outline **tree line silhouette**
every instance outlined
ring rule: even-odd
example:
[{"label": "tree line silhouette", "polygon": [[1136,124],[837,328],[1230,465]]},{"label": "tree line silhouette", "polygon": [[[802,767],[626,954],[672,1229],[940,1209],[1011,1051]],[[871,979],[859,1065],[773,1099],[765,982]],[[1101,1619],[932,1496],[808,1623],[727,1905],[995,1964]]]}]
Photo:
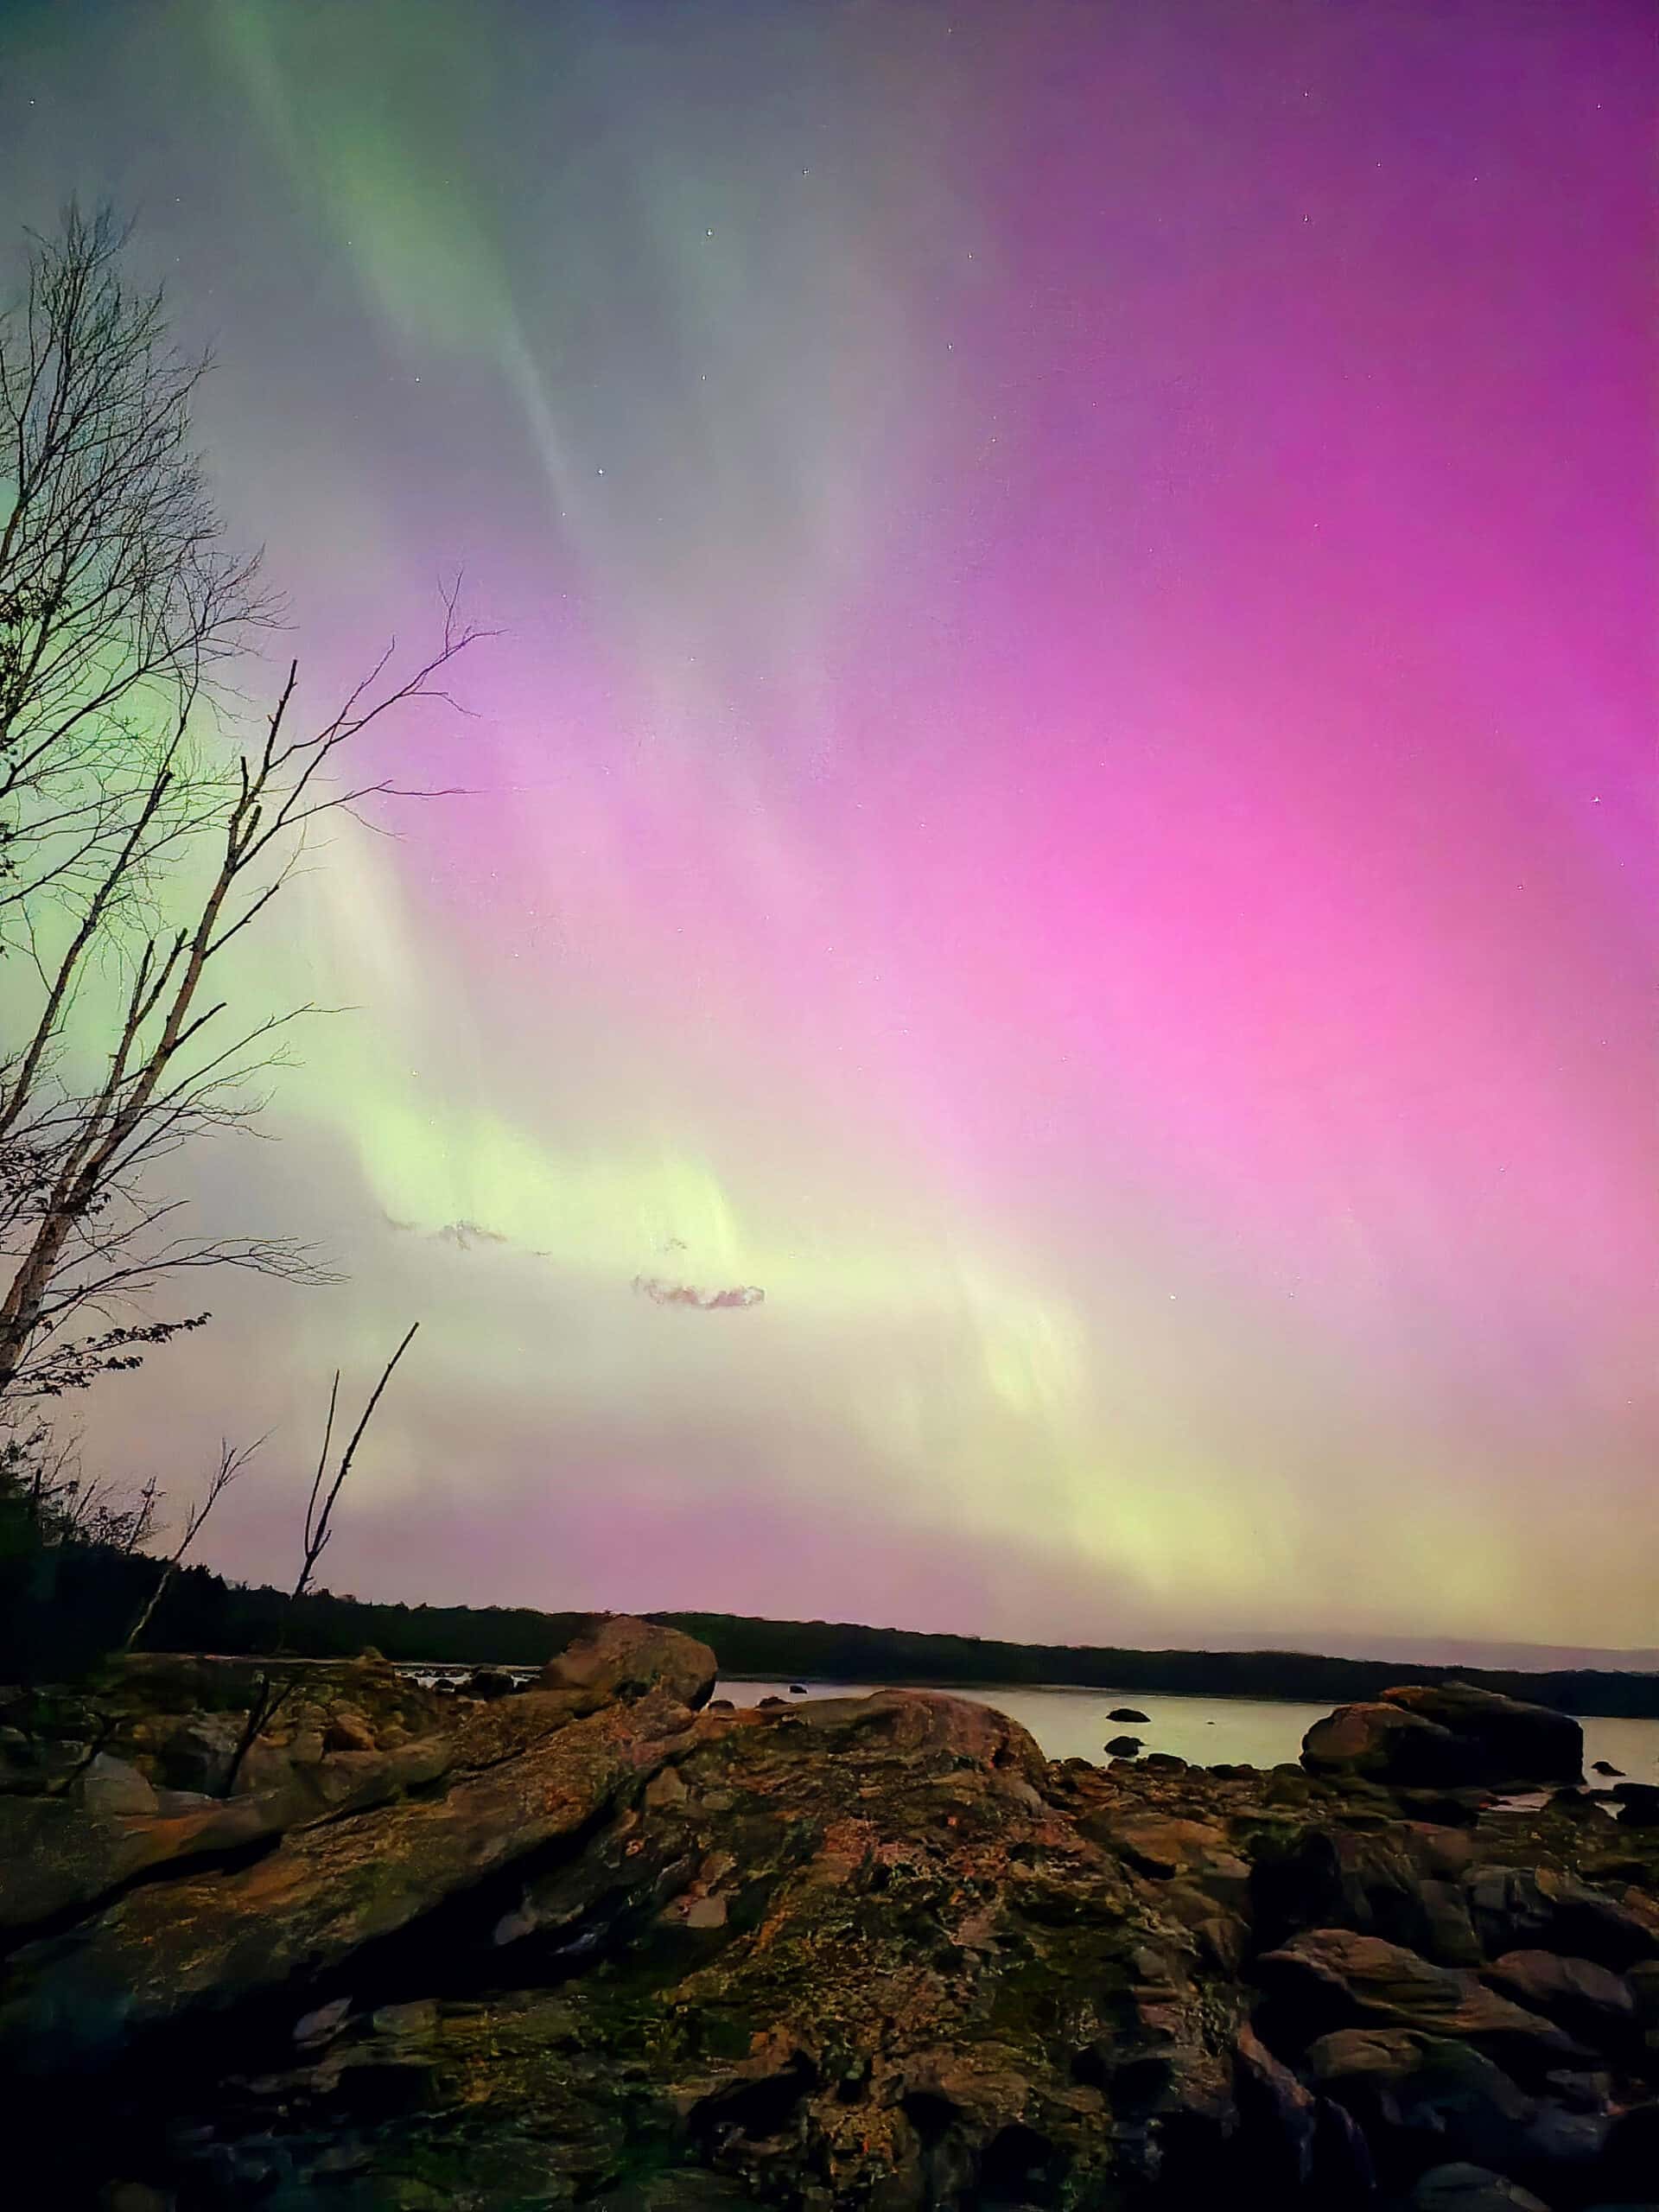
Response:
[{"label": "tree line silhouette", "polygon": [[[1022,1643],[843,1623],[780,1621],[722,1614],[661,1612],[648,1617],[709,1643],[728,1675],[871,1684],[990,1688],[1065,1686],[1154,1694],[1269,1699],[1330,1706],[1373,1696],[1393,1682],[1459,1680],[1578,1713],[1659,1719],[1659,1675],[1584,1670],[1540,1673],[1406,1664],[1272,1650],[1235,1652]],[[350,1658],[371,1645],[396,1663],[446,1666],[540,1666],[594,1618],[590,1611],[377,1603],[321,1590],[237,1584],[201,1566],[181,1566],[171,1574],[146,1626],[144,1648],[251,1656]],[[72,1679],[120,1645],[135,1614],[148,1600],[163,1562],[115,1544],[71,1541],[47,1548],[0,1549],[0,1680]]]}]

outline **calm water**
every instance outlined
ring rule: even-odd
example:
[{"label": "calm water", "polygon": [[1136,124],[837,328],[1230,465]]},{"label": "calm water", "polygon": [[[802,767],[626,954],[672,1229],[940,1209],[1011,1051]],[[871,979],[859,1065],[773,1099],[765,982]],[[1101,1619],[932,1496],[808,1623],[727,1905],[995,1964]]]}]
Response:
[{"label": "calm water", "polygon": [[[1263,1768],[1298,1759],[1304,1732],[1331,1708],[1323,1705],[1055,1688],[957,1690],[1019,1719],[1051,1758],[1079,1757],[1102,1764],[1107,1739],[1123,1733],[1141,1736],[1146,1750],[1172,1752],[1196,1764],[1247,1764]],[[1659,1783],[1659,1720],[1585,1717],[1586,1762],[1605,1758],[1633,1780]],[[788,1683],[721,1680],[715,1694],[747,1707],[766,1696],[789,1696]],[[810,1682],[804,1685],[809,1696],[862,1695],[871,1686]],[[1148,1714],[1146,1723],[1116,1723],[1106,1719],[1109,1709],[1122,1705]]]}]

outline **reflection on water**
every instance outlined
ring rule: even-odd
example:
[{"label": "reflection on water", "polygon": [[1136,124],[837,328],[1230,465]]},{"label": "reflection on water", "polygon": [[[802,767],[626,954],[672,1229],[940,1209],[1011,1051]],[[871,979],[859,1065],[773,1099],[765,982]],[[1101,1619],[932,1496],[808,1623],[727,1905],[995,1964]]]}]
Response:
[{"label": "reflection on water", "polygon": [[[1103,1764],[1106,1740],[1122,1734],[1138,1735],[1147,1751],[1171,1752],[1196,1764],[1245,1764],[1264,1768],[1297,1759],[1305,1731],[1331,1708],[1321,1705],[1056,1687],[1052,1688],[963,1689],[953,1692],[993,1706],[1024,1725],[1050,1758],[1077,1757]],[[1586,1763],[1603,1759],[1635,1781],[1659,1782],[1659,1720],[1583,1717]],[[739,1705],[753,1705],[767,1695],[798,1703],[786,1682],[721,1680],[715,1693]],[[808,1696],[866,1695],[872,1686],[812,1682],[801,1685]],[[1113,1722],[1107,1716],[1116,1707],[1129,1707],[1148,1715],[1146,1722]]]}]

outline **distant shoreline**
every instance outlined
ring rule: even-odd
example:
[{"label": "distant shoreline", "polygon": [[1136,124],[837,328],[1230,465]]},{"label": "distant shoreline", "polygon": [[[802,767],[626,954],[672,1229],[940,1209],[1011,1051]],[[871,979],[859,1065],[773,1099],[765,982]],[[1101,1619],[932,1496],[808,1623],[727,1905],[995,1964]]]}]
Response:
[{"label": "distant shoreline", "polygon": [[[728,1679],[958,1688],[1112,1690],[1129,1702],[1160,1694],[1333,1707],[1372,1700],[1392,1685],[1459,1681],[1572,1713],[1615,1719],[1659,1719],[1659,1671],[1599,1668],[1503,1669],[1274,1650],[1141,1649],[1124,1646],[1026,1643],[821,1620],[802,1622],[709,1612],[651,1611],[643,1617],[709,1645]],[[599,1618],[596,1610],[429,1605],[366,1600],[324,1590],[307,1592],[296,1605],[278,1588],[232,1583],[204,1567],[186,1566],[173,1576],[145,1633],[149,1649],[270,1655],[280,1648],[293,1658],[351,1658],[370,1646],[395,1663],[450,1671],[479,1667],[538,1669]],[[121,1643],[138,1610],[155,1594],[157,1561],[105,1546],[64,1546],[48,1554],[42,1575],[21,1604],[0,1611],[0,1681],[67,1680]],[[452,1655],[442,1662],[423,1657],[434,1649]]]},{"label": "distant shoreline", "polygon": [[1586,1669],[1507,1669],[1272,1650],[1147,1650],[1124,1647],[1023,1643],[838,1623],[776,1621],[748,1617],[664,1611],[649,1618],[696,1637],[714,1649],[726,1679],[886,1684],[916,1688],[1117,1692],[1128,1700],[1155,1694],[1333,1707],[1372,1700],[1392,1685],[1462,1681],[1512,1697],[1577,1714],[1611,1719],[1659,1719],[1659,1673]]},{"label": "distant shoreline", "polygon": [[[1142,1694],[1140,1688],[1117,1683],[1097,1685],[1063,1681],[992,1681],[967,1683],[918,1678],[885,1677],[878,1685],[819,1675],[794,1676],[809,1686],[839,1688],[875,1688],[930,1690],[949,1693],[967,1689],[993,1693],[1059,1694],[1095,1697],[1125,1693]],[[1224,1690],[1185,1690],[1144,1693],[1207,1700],[1298,1704],[1319,1702],[1303,1698],[1257,1697],[1249,1693]],[[735,1683],[775,1682],[785,1679],[774,1672],[753,1672],[721,1669],[720,1681]]]},{"label": "distant shoreline", "polygon": [[[1120,1678],[1097,1682],[964,1679],[869,1669],[856,1673],[829,1674],[817,1668],[720,1667],[719,1682],[734,1684],[777,1684],[786,1690],[791,1681],[821,1689],[866,1690],[887,1688],[978,1694],[1159,1697],[1207,1702],[1300,1706],[1327,1711],[1338,1703],[1358,1702],[1389,1683],[1408,1681],[1466,1680],[1497,1688],[1497,1681],[1489,1670],[1409,1668],[1305,1655],[1282,1655],[1289,1659],[1306,1657],[1319,1668],[1350,1668],[1378,1675],[1376,1689],[1352,1688],[1329,1695],[1307,1685],[1280,1689],[1198,1681],[1171,1685]],[[1603,1680],[1635,1690],[1632,1701],[1599,1705],[1548,1695],[1559,1677],[1504,1675],[1505,1693],[1571,1713],[1582,1719],[1659,1719],[1659,1675],[1575,1676],[1592,1695],[1593,1685]],[[522,1675],[539,1671],[531,1662],[493,1660],[399,1660],[394,1662],[401,1671],[461,1676],[480,1667]],[[1256,1654],[1130,1654],[1142,1659],[1228,1659]]]}]

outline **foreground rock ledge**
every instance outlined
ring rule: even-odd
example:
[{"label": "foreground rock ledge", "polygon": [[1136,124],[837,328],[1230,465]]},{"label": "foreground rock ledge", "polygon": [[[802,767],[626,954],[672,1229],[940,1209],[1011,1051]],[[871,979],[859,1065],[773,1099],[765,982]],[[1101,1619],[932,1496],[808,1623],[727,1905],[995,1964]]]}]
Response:
[{"label": "foreground rock ledge", "polygon": [[[12,2160],[49,2159],[53,2203],[141,2212],[258,2203],[363,2212],[598,2203],[608,2208],[1058,2206],[1627,2204],[1651,2198],[1659,2126],[1659,1840],[1573,1792],[1525,1814],[1484,1802],[1466,1770],[1395,1791],[1351,1774],[1160,1772],[1047,1762],[1020,1727],[974,1700],[906,1692],[747,1712],[707,1710],[714,1655],[670,1630],[613,1619],[550,1667],[534,1690],[486,1703],[416,1692],[381,1664],[314,1669],[241,1796],[181,1806],[166,1762],[213,1755],[212,1707],[182,1713],[183,1687],[226,1688],[190,1661],[131,1671],[85,1694],[107,1747],[60,1796],[16,1783],[2,1797],[11,1948],[0,1984],[0,2052]],[[1485,1713],[1487,1742],[1522,1742],[1531,1724]]]}]

